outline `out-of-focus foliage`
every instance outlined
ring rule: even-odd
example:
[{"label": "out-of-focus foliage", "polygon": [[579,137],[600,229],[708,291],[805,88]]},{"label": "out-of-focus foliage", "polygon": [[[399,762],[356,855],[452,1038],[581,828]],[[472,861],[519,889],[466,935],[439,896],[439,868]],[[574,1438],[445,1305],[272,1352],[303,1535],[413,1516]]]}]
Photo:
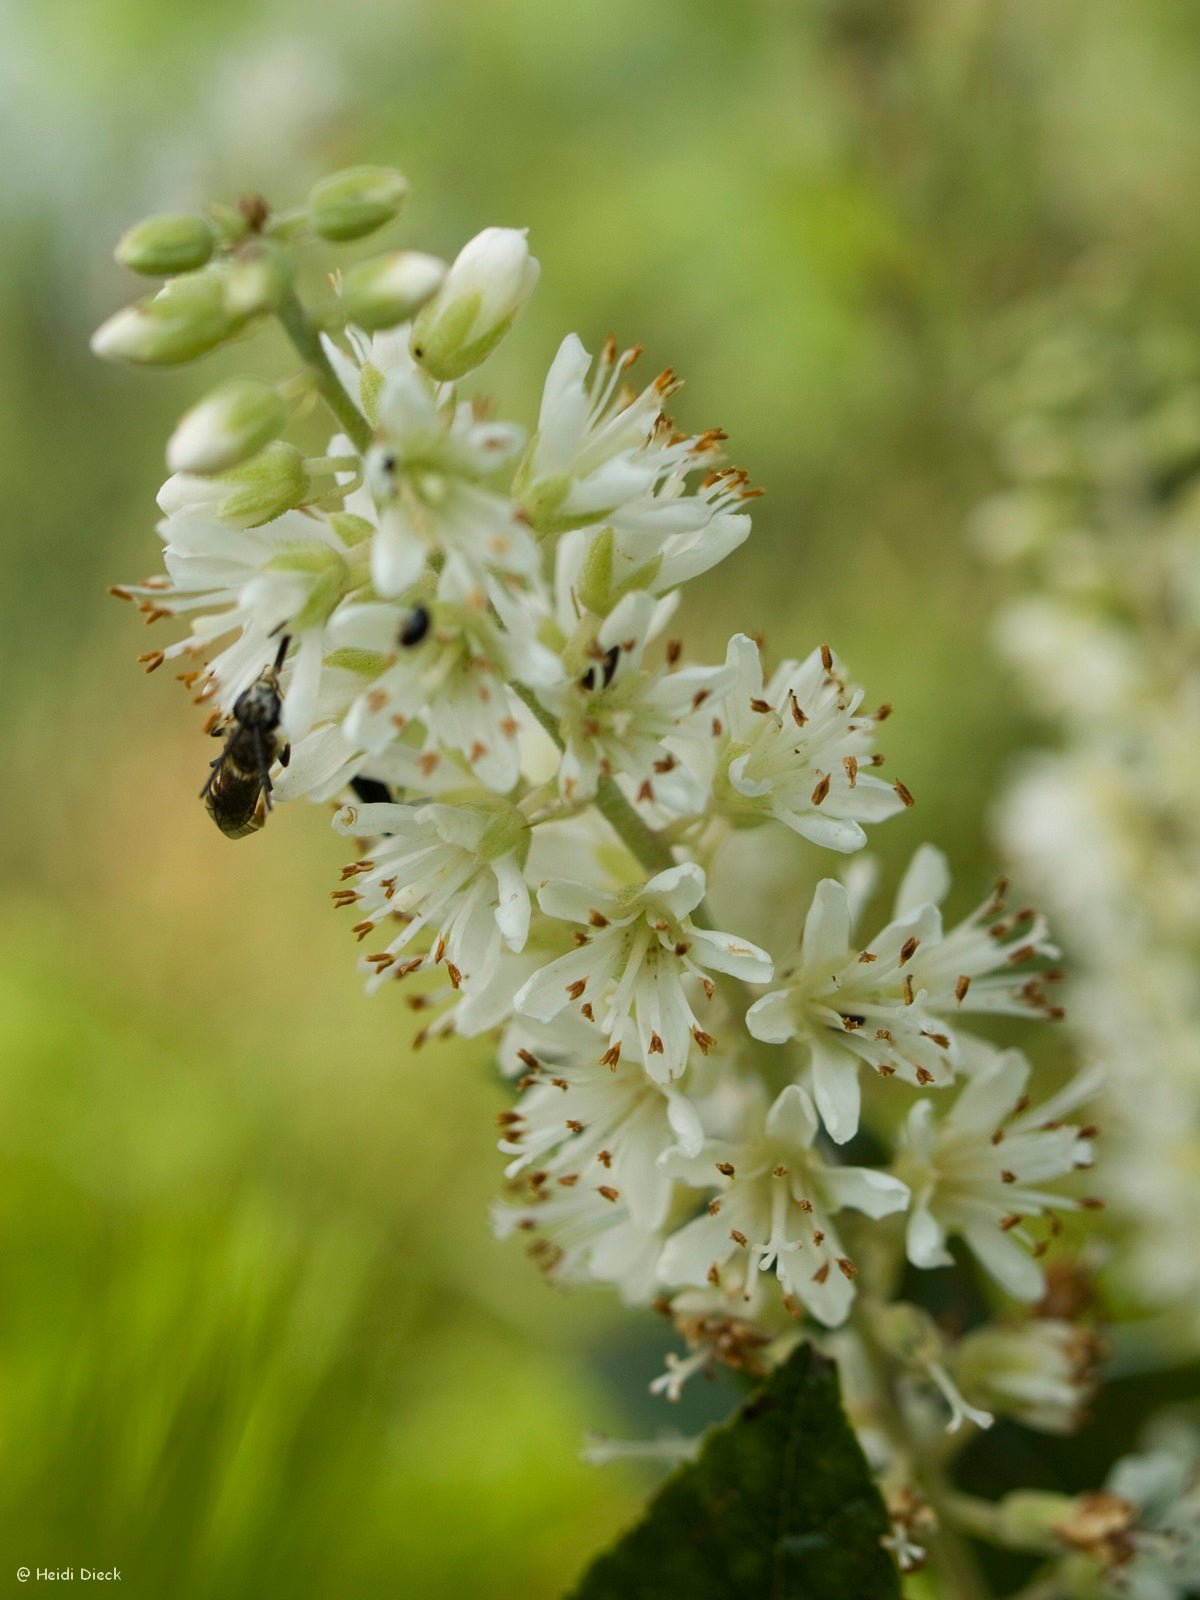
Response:
[{"label": "out-of-focus foliage", "polygon": [[[122,1565],[128,1592],[150,1595],[557,1595],[634,1512],[639,1481],[574,1465],[585,1426],[651,1431],[638,1399],[660,1336],[633,1343],[600,1303],[566,1304],[488,1237],[485,1205],[497,1174],[486,1051],[408,1056],[406,1014],[360,998],[349,939],[314,891],[340,860],[322,817],[294,809],[236,849],[212,829],[195,798],[210,750],[165,674],[145,684],[131,659],[146,639],[103,587],[155,566],[150,504],[171,422],[196,395],[195,374],[126,377],[91,360],[86,334],[135,289],[109,251],[137,216],[258,187],[285,205],[330,167],[357,161],[396,163],[412,180],[412,235],[448,254],[486,222],[529,225],[545,275],[520,332],[493,360],[531,408],[561,333],[640,339],[690,380],[678,406],[690,425],[726,427],[736,459],[767,487],[754,539],[686,624],[760,629],[780,654],[829,639],[867,685],[898,704],[888,750],[920,803],[887,833],[892,864],[929,836],[955,851],[965,906],[995,869],[982,842],[986,804],[1022,731],[1016,697],[982,638],[994,595],[961,537],[966,514],[993,481],[973,397],[1003,351],[1008,304],[1058,281],[1083,254],[1110,255],[1171,320],[1197,322],[1200,15],[1169,0],[1029,0],[659,1],[462,0],[244,0],[169,7],[146,0],[0,0],[0,140],[3,144],[0,406],[0,624],[5,826],[0,836],[0,1216],[0,1573],[20,1563]],[[246,361],[279,359],[269,338]]]}]

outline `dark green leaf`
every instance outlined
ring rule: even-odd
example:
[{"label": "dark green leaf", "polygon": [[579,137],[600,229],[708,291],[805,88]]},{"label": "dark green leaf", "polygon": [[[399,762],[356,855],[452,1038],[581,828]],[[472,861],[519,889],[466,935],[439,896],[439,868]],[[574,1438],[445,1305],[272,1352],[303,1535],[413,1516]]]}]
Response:
[{"label": "dark green leaf", "polygon": [[751,1600],[898,1600],[900,1589],[894,1565],[879,1543],[888,1521],[860,1447],[842,1411],[835,1366],[807,1345],[799,1347],[729,1423],[709,1436],[697,1460],[675,1473],[655,1496],[643,1521],[593,1564],[574,1593],[575,1600]]}]

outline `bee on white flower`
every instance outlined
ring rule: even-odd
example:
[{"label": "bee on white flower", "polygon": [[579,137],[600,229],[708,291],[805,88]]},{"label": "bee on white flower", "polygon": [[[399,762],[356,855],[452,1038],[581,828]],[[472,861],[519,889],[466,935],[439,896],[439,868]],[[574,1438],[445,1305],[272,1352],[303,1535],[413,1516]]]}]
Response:
[{"label": "bee on white flower", "polygon": [[702,903],[706,877],[697,863],[685,862],[657,874],[644,883],[616,893],[567,880],[542,884],[537,905],[546,915],[579,924],[588,930],[574,950],[543,967],[514,995],[514,1010],[547,1023],[573,1002],[611,1041],[602,1059],[610,1066],[620,1059],[622,1035],[627,1021],[633,1017],[646,1070],[658,1081],[666,1083],[683,1073],[694,1040],[703,1052],[716,1041],[700,1026],[688,994],[688,980],[693,978],[711,999],[713,985],[706,972],[723,972],[751,983],[768,982],[773,967],[768,953],[732,935],[697,926],[689,915]]},{"label": "bee on white flower", "polygon": [[841,667],[827,646],[821,646],[803,662],[785,661],[765,684],[757,643],[740,633],[729,642],[726,665],[732,677],[725,703],[727,738],[721,750],[715,790],[723,813],[743,823],[773,818],[811,842],[843,853],[859,849],[867,839],[862,824],[885,820],[913,802],[904,784],[886,782],[872,770],[882,759],[873,752],[875,726],[890,710],[861,713],[863,690],[846,686]]}]

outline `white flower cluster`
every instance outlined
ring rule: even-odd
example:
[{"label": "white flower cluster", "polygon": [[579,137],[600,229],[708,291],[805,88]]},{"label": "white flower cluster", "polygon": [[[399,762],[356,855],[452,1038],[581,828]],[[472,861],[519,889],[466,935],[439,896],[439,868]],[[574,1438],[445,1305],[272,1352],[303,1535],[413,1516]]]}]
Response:
[{"label": "white flower cluster", "polygon": [[1041,330],[993,401],[1003,418],[1002,450],[1010,485],[976,515],[976,541],[991,558],[1008,566],[1018,591],[999,615],[999,644],[1022,678],[1031,706],[1052,725],[1058,747],[1030,756],[1003,799],[998,821],[1005,852],[1052,910],[1071,951],[1070,1027],[1081,1053],[1104,1070],[1098,1113],[1106,1133],[1103,1185],[1123,1240],[1114,1268],[1142,1307],[1169,1309],[1182,1350],[1200,1348],[1200,1267],[1191,1237],[1200,1162],[1200,983],[1200,653],[1200,365],[1191,336],[1172,338],[1141,323],[1136,299],[1094,286],[1035,308]]},{"label": "white flower cluster", "polygon": [[[882,775],[874,713],[828,645],[765,670],[761,641],[738,632],[715,663],[691,662],[671,628],[682,585],[715,567],[748,538],[753,489],[723,458],[720,430],[687,434],[664,411],[679,384],[671,372],[633,384],[637,351],[608,340],[595,357],[571,334],[555,354],[531,435],[461,385],[517,319],[539,276],[523,232],[490,228],[448,265],[404,252],[351,268],[341,281],[342,328],[319,341],[282,273],[272,303],[340,424],[320,457],[307,457],[278,434],[312,393],[239,381],[206,400],[177,429],[159,502],[166,574],[120,590],[154,620],[186,617],[189,630],[144,660],[176,663],[226,743],[207,793],[211,813],[236,838],[262,824],[270,797],[336,802],[335,827],[360,845],[333,899],[351,912],[372,991],[403,983],[425,1039],[494,1032],[517,1100],[501,1117],[508,1186],[494,1213],[498,1232],[527,1234],[534,1257],[555,1279],[602,1282],[669,1313],[688,1347],[656,1386],[669,1394],[714,1359],[760,1373],[789,1351],[805,1321],[833,1330],[866,1306],[886,1352],[883,1310],[902,1267],[949,1267],[953,1240],[1007,1293],[1034,1303],[1059,1214],[1088,1202],[1058,1182],[1091,1163],[1091,1130],[1066,1121],[1088,1084],[1030,1096],[1030,1062],[979,1032],[991,1016],[1055,1017],[1056,953],[1036,912],[1006,909],[1004,885],[961,921],[945,916],[950,873],[936,848],[918,850],[881,925],[868,919],[867,829],[913,804],[907,787]],[[1007,1334],[955,1351],[929,1339],[897,1355],[958,1425],[991,1421],[983,1402],[1053,1430],[1077,1414],[1085,1387],[1066,1332]],[[97,348],[133,360],[170,359],[222,328],[244,327],[245,275],[273,224],[252,201],[215,260],[101,329]],[[318,186],[309,202],[310,225],[325,239],[350,238],[398,206],[403,183],[368,169]],[[165,218],[125,247],[142,262],[210,249],[202,230]],[[765,872],[778,910],[745,904]]]}]

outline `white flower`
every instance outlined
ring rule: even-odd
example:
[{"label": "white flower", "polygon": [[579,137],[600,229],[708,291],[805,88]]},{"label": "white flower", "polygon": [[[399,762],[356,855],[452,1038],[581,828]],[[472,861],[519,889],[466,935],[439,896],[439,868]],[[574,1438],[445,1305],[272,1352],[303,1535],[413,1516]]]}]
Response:
[{"label": "white flower", "polygon": [[535,1173],[528,1181],[530,1199],[521,1205],[496,1204],[491,1215],[497,1237],[506,1238],[518,1229],[536,1234],[528,1253],[551,1280],[608,1282],[617,1286],[627,1303],[646,1303],[653,1295],[657,1286],[656,1265],[662,1242],[660,1233],[639,1228],[616,1187],[604,1181],[561,1182]]},{"label": "white flower", "polygon": [[694,1156],[702,1146],[704,1135],[698,1112],[679,1091],[658,1084],[628,1055],[611,1070],[593,1065],[555,1068],[551,1075],[541,1074],[527,1087],[516,1108],[499,1116],[505,1134],[499,1148],[514,1158],[505,1171],[511,1179],[531,1166],[568,1187],[579,1181],[608,1184],[626,1204],[632,1221],[643,1230],[657,1229],[664,1223],[674,1186],[664,1170],[661,1158],[675,1150]]},{"label": "white flower", "polygon": [[[723,669],[699,667],[648,669],[642,659],[659,615],[659,602],[642,590],[625,596],[599,626],[584,669],[575,679],[564,680],[540,696],[559,720],[559,731],[565,747],[559,769],[559,787],[563,798],[573,803],[593,797],[602,776],[625,776],[643,801],[653,798],[656,775],[669,773],[678,763],[662,743],[668,735],[682,731],[685,722],[719,691],[725,676]],[[703,804],[703,791],[695,791],[696,805]]]},{"label": "white flower", "polygon": [[1029,1239],[1021,1219],[1079,1206],[1079,1201],[1047,1190],[1044,1185],[1091,1162],[1091,1146],[1085,1130],[1058,1122],[1059,1117],[1093,1093],[1095,1081],[1083,1077],[1036,1110],[1026,1109],[1025,1087],[1031,1070],[1022,1053],[1010,1049],[985,1062],[966,1083],[939,1122],[932,1099],[922,1099],[911,1109],[907,1122],[908,1152],[902,1167],[913,1186],[914,1200],[907,1230],[907,1254],[915,1266],[926,1268],[954,1264],[945,1242],[949,1234],[960,1234],[985,1268],[1015,1297],[1033,1301],[1043,1292],[1043,1271],[1016,1239]]},{"label": "white flower", "polygon": [[577,948],[541,969],[515,994],[514,1009],[538,1020],[549,1021],[573,1002],[613,1040],[604,1060],[619,1060],[623,1027],[631,1016],[635,1019],[640,1048],[649,1073],[662,1083],[677,1077],[684,1071],[693,1038],[704,1052],[715,1041],[701,1028],[689,1001],[685,980],[693,975],[711,995],[712,982],[701,975],[704,970],[724,972],[749,982],[768,982],[772,969],[769,955],[732,935],[695,926],[689,915],[703,900],[706,877],[695,863],[683,863],[657,874],[644,884],[615,894],[581,883],[559,881],[542,884],[537,902],[546,915],[581,924],[590,929]]},{"label": "white flower", "polygon": [[1200,1588],[1200,1442],[1194,1429],[1183,1424],[1159,1428],[1155,1447],[1144,1454],[1119,1459],[1107,1482],[1108,1494],[1136,1509],[1136,1521],[1117,1553],[1118,1560],[1106,1575],[1111,1592],[1125,1600],[1185,1600]]},{"label": "white flower", "polygon": [[348,548],[323,517],[294,510],[258,528],[236,529],[205,517],[182,512],[171,513],[159,525],[168,577],[122,588],[119,593],[138,597],[149,619],[192,613],[191,634],[150,657],[152,662],[207,653],[231,633],[237,636],[211,656],[201,674],[201,692],[225,712],[274,659],[283,633],[293,638],[284,680],[283,727],[296,740],[311,727],[320,684],[327,620],[343,595],[366,580],[364,548]]},{"label": "white flower", "polygon": [[511,626],[501,625],[484,592],[461,564],[451,561],[442,572],[436,601],[419,603],[429,614],[429,624],[415,645],[401,643],[402,612],[392,605],[375,602],[344,607],[331,622],[330,639],[341,648],[374,653],[377,672],[364,686],[346,718],[347,738],[372,752],[382,752],[401,738],[414,720],[423,724],[434,743],[426,764],[433,770],[444,763],[438,749],[459,752],[479,782],[503,794],[512,789],[519,776],[521,764],[519,708],[507,685],[511,681],[547,688],[562,675],[557,657],[534,638],[519,607],[505,608]]},{"label": "white flower", "polygon": [[898,891],[893,920],[861,950],[853,945],[854,920],[849,890],[837,880],[822,880],[814,893],[798,955],[780,971],[783,986],[758,1000],[746,1016],[751,1035],[773,1044],[799,1038],[808,1044],[813,1092],[825,1126],[838,1144],[857,1132],[860,1110],[859,1068],[864,1062],[885,1078],[895,1075],[922,1087],[947,1085],[972,1050],[973,1042],[957,1023],[963,1012],[1007,1012],[1019,1015],[1055,1014],[1042,988],[1046,975],[1021,976],[1030,960],[1058,954],[1046,941],[1043,921],[1027,911],[1002,921],[1003,902],[998,892],[962,923],[944,932],[938,904],[949,890],[949,875],[943,855],[927,845],[917,851]]},{"label": "white flower", "polygon": [[479,419],[470,404],[434,394],[427,380],[417,372],[398,370],[386,379],[376,405],[378,440],[365,457],[366,478],[378,509],[379,528],[372,549],[372,578],[377,592],[386,598],[401,595],[419,579],[430,556],[458,551],[479,574],[491,570],[532,574],[537,568],[537,546],[526,528],[521,525],[508,498],[483,486],[483,479],[513,461],[524,443],[523,431],[511,424]]},{"label": "white flower", "polygon": [[444,963],[453,988],[486,984],[498,959],[502,940],[513,952],[522,950],[529,930],[530,899],[522,868],[527,841],[526,821],[513,807],[476,801],[414,806],[382,803],[344,806],[334,819],[342,834],[372,838],[371,854],[344,870],[343,879],[353,885],[335,893],[338,905],[353,905],[360,919],[355,930],[361,939],[381,923],[399,921],[400,929],[381,950],[367,955],[373,989],[392,974],[403,952],[424,934],[431,942],[425,949],[423,939],[411,968]]},{"label": "white flower", "polygon": [[1029,1427],[1046,1433],[1067,1434],[1078,1429],[1094,1387],[1099,1347],[1094,1335],[1073,1323],[1053,1318],[1035,1318],[1014,1326],[984,1326],[966,1335],[954,1349],[952,1371],[960,1387],[980,1403],[1010,1416]]},{"label": "white flower", "polygon": [[438,380],[454,380],[481,363],[506,333],[531,296],[539,278],[540,264],[529,253],[525,230],[488,227],[467,243],[457,256],[435,296],[422,310],[413,325],[410,348],[414,357]]},{"label": "white flower", "polygon": [[792,1084],[783,1090],[768,1112],[760,1139],[741,1145],[709,1144],[698,1158],[667,1157],[664,1164],[670,1174],[694,1184],[713,1185],[720,1193],[705,1213],[670,1236],[664,1247],[658,1270],[666,1283],[723,1286],[725,1265],[732,1258],[745,1273],[775,1271],[786,1298],[803,1306],[826,1327],[843,1322],[854,1296],[854,1269],[829,1218],[846,1206],[878,1219],[906,1208],[909,1189],[897,1178],[869,1168],[825,1165],[812,1149],[819,1125],[812,1103],[803,1088]]},{"label": "white flower", "polygon": [[866,839],[861,823],[883,820],[913,802],[904,785],[887,783],[869,769],[883,759],[872,754],[875,723],[887,712],[859,713],[864,691],[847,687],[832,653],[823,645],[801,663],[786,660],[764,685],[758,645],[740,633],[730,641],[726,663],[733,676],[725,706],[728,739],[721,756],[720,800],[725,813],[747,821],[772,817],[814,843],[843,852],[858,849]]}]

